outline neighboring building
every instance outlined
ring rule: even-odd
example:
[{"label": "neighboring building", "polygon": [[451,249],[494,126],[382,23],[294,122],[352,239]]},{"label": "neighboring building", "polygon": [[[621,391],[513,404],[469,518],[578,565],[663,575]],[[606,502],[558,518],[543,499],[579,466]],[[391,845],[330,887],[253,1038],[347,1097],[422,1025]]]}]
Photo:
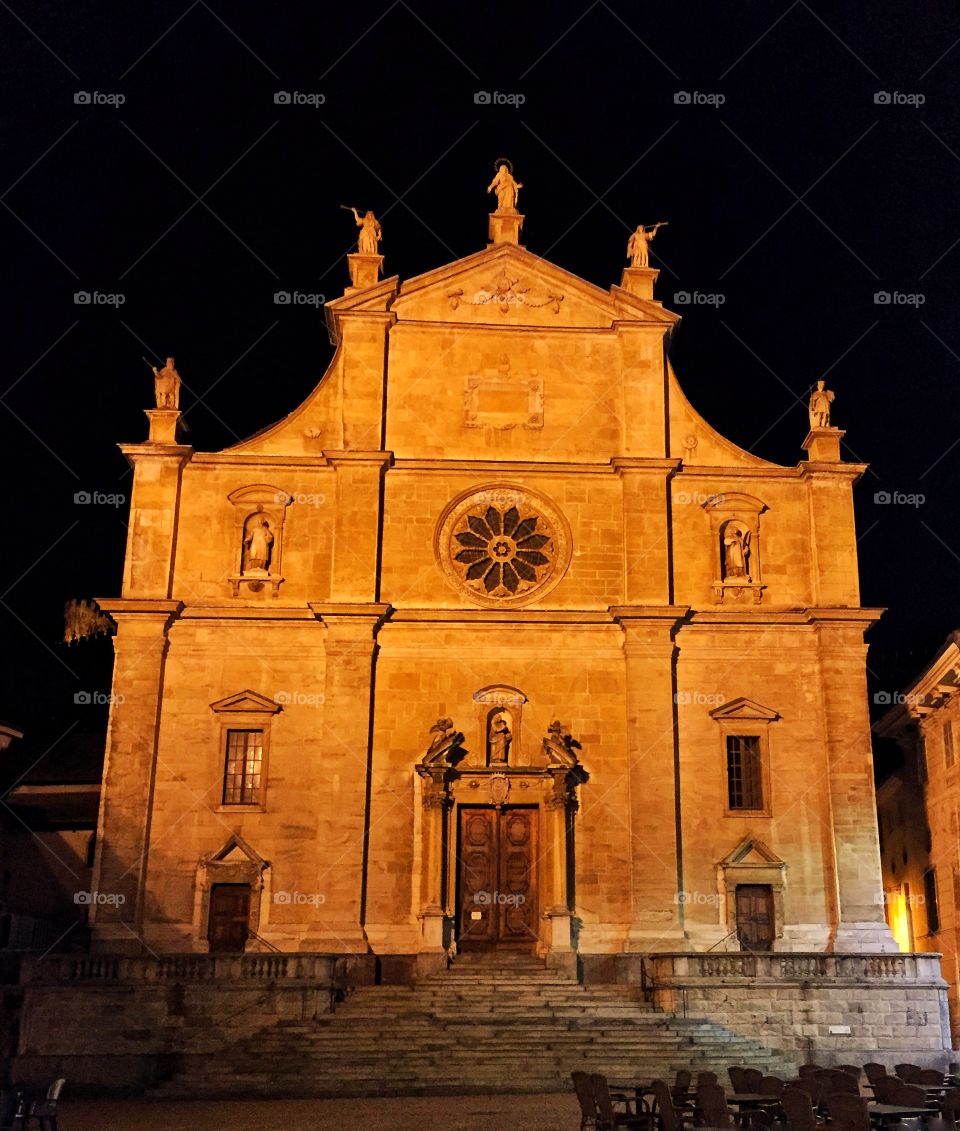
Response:
[{"label": "neighboring building", "polygon": [[122,596],[98,602],[119,627],[95,873],[94,942],[99,952],[263,949],[376,955],[396,969],[440,964],[449,948],[528,947],[559,965],[600,963],[609,955],[716,948],[867,952],[896,949],[883,916],[862,636],[879,613],[860,607],[852,489],[865,467],[843,462],[826,391],[817,392],[802,462],[780,467],[719,436],[686,401],[666,356],[678,318],[652,297],[657,272],[637,265],[606,292],[518,246],[521,216],[505,207],[491,217],[489,247],[412,279],[380,278],[374,227],[350,262],[353,285],[325,307],[336,354],[318,385],[285,420],[222,452],[197,452],[177,440],[179,378],[172,359],[159,371],[148,441],[122,445],[135,477]]},{"label": "neighboring building", "polygon": [[881,737],[895,739],[903,751],[904,765],[899,784],[884,783],[878,791],[884,881],[890,926],[901,949],[943,953],[942,972],[949,985],[951,1024],[955,1037],[960,1036],[960,852],[958,825],[960,810],[960,784],[957,771],[960,745],[960,632],[953,632],[928,668],[911,684],[873,729]]}]

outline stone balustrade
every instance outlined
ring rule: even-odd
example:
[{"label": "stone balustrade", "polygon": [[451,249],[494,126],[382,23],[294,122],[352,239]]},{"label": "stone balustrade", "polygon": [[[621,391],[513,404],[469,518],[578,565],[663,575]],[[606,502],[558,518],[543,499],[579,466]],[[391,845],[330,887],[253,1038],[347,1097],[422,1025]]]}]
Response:
[{"label": "stone balustrade", "polygon": [[303,953],[262,953],[238,955],[220,955],[185,953],[157,956],[94,955],[90,956],[53,956],[24,960],[21,970],[21,984],[62,985],[158,985],[176,983],[222,983],[262,985],[303,983],[315,988],[335,989],[346,985],[347,960],[343,956]]},{"label": "stone balustrade", "polygon": [[682,986],[694,983],[708,985],[723,980],[759,982],[774,984],[805,982],[858,983],[870,982],[942,985],[939,953],[889,954],[789,953],[668,953],[651,955],[646,960],[645,978],[655,986]]}]

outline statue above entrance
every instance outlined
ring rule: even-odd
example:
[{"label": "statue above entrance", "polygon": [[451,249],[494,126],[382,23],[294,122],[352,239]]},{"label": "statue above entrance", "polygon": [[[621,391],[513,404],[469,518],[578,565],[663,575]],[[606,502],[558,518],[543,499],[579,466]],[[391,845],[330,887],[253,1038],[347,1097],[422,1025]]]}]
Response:
[{"label": "statue above entrance", "polygon": [[512,163],[505,158],[498,158],[495,163],[496,175],[488,187],[487,192],[495,191],[498,204],[497,213],[516,214],[518,194],[523,185],[517,182],[513,176]]}]

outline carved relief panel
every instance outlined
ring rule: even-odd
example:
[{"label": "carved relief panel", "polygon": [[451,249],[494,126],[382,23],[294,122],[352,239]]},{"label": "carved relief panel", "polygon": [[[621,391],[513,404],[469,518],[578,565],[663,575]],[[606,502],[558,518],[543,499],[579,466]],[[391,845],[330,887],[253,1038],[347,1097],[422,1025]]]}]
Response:
[{"label": "carved relief panel", "polygon": [[535,368],[527,374],[511,373],[511,364],[507,355],[502,355],[497,371],[487,370],[467,376],[464,380],[464,406],[463,427],[471,429],[487,428],[499,432],[510,431],[519,426],[528,430],[542,430],[544,423],[544,403],[543,380]]}]

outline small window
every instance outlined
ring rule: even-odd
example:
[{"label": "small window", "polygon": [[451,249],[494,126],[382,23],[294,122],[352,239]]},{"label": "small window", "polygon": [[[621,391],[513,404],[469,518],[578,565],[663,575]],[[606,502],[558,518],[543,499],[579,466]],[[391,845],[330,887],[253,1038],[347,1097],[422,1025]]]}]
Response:
[{"label": "small window", "polygon": [[926,784],[928,779],[925,740],[923,734],[918,735],[916,750],[918,782],[922,785]]},{"label": "small window", "polygon": [[935,868],[930,868],[923,874],[924,888],[924,896],[926,909],[928,929],[928,934],[935,934],[940,930],[940,925]]},{"label": "small window", "polygon": [[953,767],[955,763],[955,753],[952,721],[946,721],[943,725],[943,744],[944,748],[945,764],[947,768]]},{"label": "small window", "polygon": [[261,802],[261,780],[263,757],[263,730],[227,730],[223,803],[229,805],[255,805]]},{"label": "small window", "polygon": [[761,755],[759,736],[728,735],[726,739],[727,753],[728,804],[730,810],[759,810],[763,809]]}]

